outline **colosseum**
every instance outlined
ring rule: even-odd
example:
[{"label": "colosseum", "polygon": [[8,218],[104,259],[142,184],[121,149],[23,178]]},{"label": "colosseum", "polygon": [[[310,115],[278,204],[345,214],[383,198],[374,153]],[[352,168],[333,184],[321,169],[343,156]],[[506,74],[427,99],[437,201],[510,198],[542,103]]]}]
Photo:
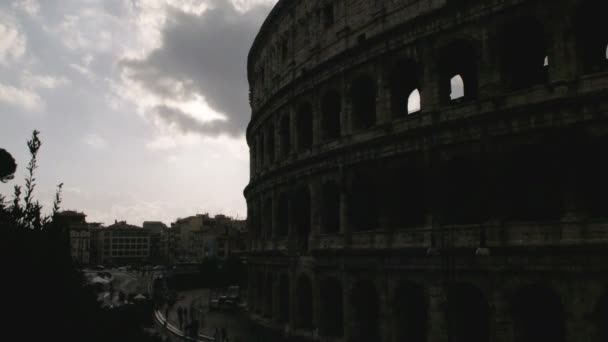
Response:
[{"label": "colosseum", "polygon": [[251,156],[251,180],[245,191],[250,235],[248,313],[260,326],[297,340],[393,342],[401,341],[608,342],[608,0],[279,0],[257,34],[247,60],[252,117],[246,134]]}]

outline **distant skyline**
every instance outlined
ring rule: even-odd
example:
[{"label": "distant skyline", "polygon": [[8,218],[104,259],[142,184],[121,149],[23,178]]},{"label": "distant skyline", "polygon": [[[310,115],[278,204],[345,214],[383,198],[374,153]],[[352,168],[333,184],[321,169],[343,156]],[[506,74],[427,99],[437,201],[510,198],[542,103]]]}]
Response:
[{"label": "distant skyline", "polygon": [[168,224],[178,218],[203,213],[246,217],[246,203],[242,194],[249,178],[249,153],[244,134],[250,115],[246,67],[247,54],[256,32],[277,0],[10,0],[0,4],[0,147],[9,151],[17,159],[18,171],[14,180],[0,186],[0,193],[10,197],[14,185],[23,184],[28,157],[26,142],[35,128],[40,131],[43,145],[39,155],[37,199],[50,209],[56,184],[64,183],[62,210],[84,211],[88,221],[111,224],[116,220],[140,225],[145,221],[161,221]]}]

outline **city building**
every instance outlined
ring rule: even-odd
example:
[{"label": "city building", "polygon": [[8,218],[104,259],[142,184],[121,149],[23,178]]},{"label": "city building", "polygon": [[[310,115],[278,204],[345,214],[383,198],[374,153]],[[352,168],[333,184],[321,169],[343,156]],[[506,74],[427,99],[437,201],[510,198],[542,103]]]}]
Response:
[{"label": "city building", "polygon": [[165,224],[161,222],[151,221],[147,221],[143,223],[143,229],[150,231],[150,255],[149,262],[156,264],[165,263],[167,259],[166,242],[166,231],[168,228]]},{"label": "city building", "polygon": [[251,163],[251,180],[244,192],[248,206],[249,250],[247,261],[249,272],[248,307],[253,319],[269,329],[307,339],[335,341],[563,341],[606,341],[608,334],[608,164],[608,58],[607,1],[555,0],[404,0],[382,1],[344,0],[279,0],[261,27],[248,56],[248,74],[252,115],[247,134]]},{"label": "city building", "polygon": [[91,231],[94,241],[97,259],[95,263],[105,265],[123,265],[140,264],[149,262],[150,258],[151,235],[150,230],[127,224],[125,221],[117,222],[107,227],[96,228]]},{"label": "city building", "polygon": [[67,231],[69,236],[70,253],[74,262],[79,265],[88,265],[90,262],[90,255],[91,243],[90,238],[89,223],[86,222],[86,214],[74,211],[64,211],[57,213],[54,217],[54,222]]}]

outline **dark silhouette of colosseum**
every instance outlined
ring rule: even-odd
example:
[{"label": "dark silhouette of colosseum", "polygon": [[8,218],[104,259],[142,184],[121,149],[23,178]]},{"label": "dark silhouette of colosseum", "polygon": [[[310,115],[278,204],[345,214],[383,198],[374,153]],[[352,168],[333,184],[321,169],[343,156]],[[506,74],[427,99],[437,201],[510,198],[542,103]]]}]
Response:
[{"label": "dark silhouette of colosseum", "polygon": [[252,118],[246,134],[251,153],[251,180],[245,191],[249,215],[250,242],[248,307],[253,318],[263,326],[308,340],[318,335],[321,341],[550,342],[608,342],[608,1],[566,0],[279,0],[259,31],[247,60]]}]

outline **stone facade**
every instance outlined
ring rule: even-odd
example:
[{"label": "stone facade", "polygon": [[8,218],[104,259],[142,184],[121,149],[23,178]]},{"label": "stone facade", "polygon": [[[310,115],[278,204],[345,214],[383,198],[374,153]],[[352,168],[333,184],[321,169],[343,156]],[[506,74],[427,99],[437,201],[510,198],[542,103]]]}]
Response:
[{"label": "stone facade", "polygon": [[248,204],[249,258],[249,308],[253,317],[268,327],[309,339],[317,334],[328,341],[608,341],[608,160],[608,31],[605,27],[608,2],[569,0],[306,0],[279,0],[260,30],[248,57],[252,119],[246,134],[251,153],[251,180],[244,193]]}]

